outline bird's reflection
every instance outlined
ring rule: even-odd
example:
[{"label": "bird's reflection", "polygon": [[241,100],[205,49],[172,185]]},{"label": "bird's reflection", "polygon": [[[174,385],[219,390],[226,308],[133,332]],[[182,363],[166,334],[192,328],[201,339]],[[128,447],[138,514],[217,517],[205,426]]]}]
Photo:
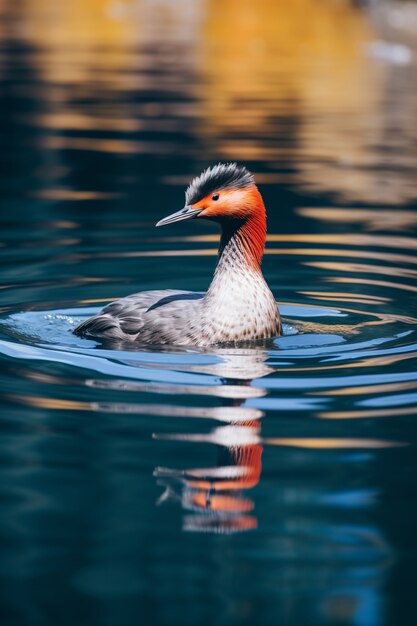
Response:
[{"label": "bird's reflection", "polygon": [[[199,444],[207,444],[217,450],[216,464],[205,467],[198,463],[190,467],[181,464],[178,453],[172,467],[167,467],[160,461],[154,471],[157,483],[163,489],[156,503],[164,506],[169,502],[184,509],[183,529],[187,531],[233,533],[257,528],[258,523],[252,489],[258,485],[261,475],[263,446],[277,446],[281,448],[303,450],[375,450],[397,446],[398,442],[380,439],[319,436],[315,437],[261,437],[261,425],[264,414],[249,401],[267,394],[268,385],[257,381],[276,371],[276,363],[269,365],[267,359],[273,352],[268,344],[249,348],[225,348],[212,351],[164,351],[150,354],[145,351],[121,351],[116,361],[124,364],[117,372],[123,374],[140,367],[142,380],[123,378],[88,379],[87,386],[116,391],[145,392],[167,396],[181,396],[183,403],[159,401],[155,402],[108,402],[98,401],[71,408],[113,413],[166,417],[192,425],[193,429],[187,427],[179,432],[158,432],[153,434],[154,439],[172,442],[174,452],[178,449],[178,442],[188,442],[199,453]],[[317,498],[322,491],[333,490],[326,484],[317,486],[318,490],[302,487],[296,489],[284,480],[280,488],[285,502],[302,500],[307,492],[309,498]],[[214,404],[183,400],[192,396],[216,397]],[[101,349],[101,356],[112,358],[112,373],[116,374],[115,353]],[[297,462],[307,463],[311,456],[297,456]],[[210,429],[207,420],[216,423]],[[292,472],[294,456],[290,464]],[[275,498],[280,490],[276,487]],[[149,375],[149,381],[142,379]],[[37,401],[36,406],[44,406]]]},{"label": "bird's reflection", "polygon": [[[254,502],[243,492],[258,485],[261,472],[262,447],[259,441],[260,421],[250,421],[236,426],[231,422],[230,426],[220,427],[207,436],[193,436],[181,435],[181,438],[196,441],[213,441],[219,449],[216,467],[198,468],[184,470],[161,468],[156,468],[154,475],[159,478],[158,484],[166,488],[159,499],[159,503],[174,499],[180,501],[184,510],[196,513],[184,517],[184,530],[191,530],[225,532],[232,532],[257,528],[257,519],[254,513]],[[167,436],[173,440],[179,436]]]},{"label": "bird's reflection", "polygon": [[[178,501],[188,514],[183,517],[183,530],[205,532],[232,533],[256,528],[258,524],[253,500],[245,492],[257,485],[260,479],[262,464],[262,448],[260,435],[262,412],[244,406],[245,399],[249,396],[262,394],[266,391],[249,386],[254,378],[265,376],[272,371],[265,363],[267,352],[264,348],[247,349],[220,350],[216,353],[222,359],[214,364],[201,366],[198,370],[221,377],[224,389],[228,387],[233,391],[229,399],[224,399],[223,393],[222,421],[227,423],[204,434],[185,434],[155,435],[158,439],[164,439],[211,443],[217,446],[218,452],[216,466],[212,467],[185,469],[156,467],[154,474],[164,490],[158,501],[159,505],[170,501]],[[239,406],[239,419],[236,421],[236,410]]]},{"label": "bird's reflection", "polygon": [[[216,406],[175,405],[167,404],[96,402],[94,409],[103,412],[110,412],[155,415],[187,419],[214,420],[221,424],[202,433],[154,433],[153,439],[212,444],[218,449],[216,466],[212,467],[181,468],[155,467],[154,474],[163,491],[157,503],[178,502],[187,513],[183,521],[183,530],[229,533],[256,528],[258,524],[253,501],[246,492],[256,486],[260,481],[262,456],[261,421],[264,414],[261,410],[246,405],[247,400],[265,395],[267,391],[259,386],[252,386],[252,381],[263,377],[274,371],[266,362],[269,345],[267,341],[250,347],[217,348],[214,352],[202,352],[187,359],[187,352],[172,358],[169,350],[162,355],[157,370],[171,370],[177,376],[182,373],[186,382],[147,382],[124,379],[88,379],[87,386],[124,391],[145,391],[162,394],[214,396],[220,400]],[[136,353],[134,362],[129,357],[129,346],[112,344],[110,347],[125,351],[121,360],[138,367],[152,367],[153,361],[146,361],[146,351]],[[195,384],[199,374],[205,375],[203,380],[214,384]]]}]

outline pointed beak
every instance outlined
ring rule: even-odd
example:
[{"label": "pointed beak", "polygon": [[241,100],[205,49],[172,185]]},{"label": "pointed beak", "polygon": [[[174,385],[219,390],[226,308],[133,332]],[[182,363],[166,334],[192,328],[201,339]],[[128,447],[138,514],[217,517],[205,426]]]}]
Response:
[{"label": "pointed beak", "polygon": [[172,214],[161,220],[156,224],[156,228],[157,227],[184,220],[197,217],[202,210],[203,209],[195,209],[190,205],[186,205],[184,208],[177,212]]}]

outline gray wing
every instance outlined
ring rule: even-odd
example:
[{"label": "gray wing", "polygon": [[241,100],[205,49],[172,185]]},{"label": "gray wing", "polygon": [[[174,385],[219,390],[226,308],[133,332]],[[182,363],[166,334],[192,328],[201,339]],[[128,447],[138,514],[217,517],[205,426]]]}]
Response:
[{"label": "gray wing", "polygon": [[103,308],[101,312],[83,322],[74,330],[74,334],[120,340],[135,340],[143,328],[145,323],[147,311],[155,311],[153,318],[158,317],[160,312],[156,310],[161,306],[161,311],[175,307],[176,301],[199,299],[205,294],[187,291],[167,290],[155,290],[140,292],[111,303]]}]

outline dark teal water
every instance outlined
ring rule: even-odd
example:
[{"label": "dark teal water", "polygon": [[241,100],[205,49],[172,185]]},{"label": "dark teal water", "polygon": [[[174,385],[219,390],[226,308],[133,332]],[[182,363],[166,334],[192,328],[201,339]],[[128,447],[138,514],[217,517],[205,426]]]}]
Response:
[{"label": "dark teal water", "polygon": [[[416,53],[411,32],[414,3],[407,6],[406,20],[395,4],[375,16],[348,4],[326,2],[319,6],[306,1],[273,8],[270,3],[175,3],[95,3],[52,7],[47,3],[0,4],[0,187],[1,191],[0,294],[1,413],[0,463],[1,623],[8,626],[220,625],[229,626],[411,626],[416,623],[417,429],[417,126]],[[206,289],[215,263],[217,232],[209,223],[180,224],[155,231],[155,221],[182,207],[184,187],[191,177],[213,162],[232,159],[243,162],[256,173],[268,210],[270,229],[263,271],[280,305],[285,325],[285,335],[264,348],[210,350],[142,347],[116,351],[72,335],[74,325],[109,301],[146,288]]]}]

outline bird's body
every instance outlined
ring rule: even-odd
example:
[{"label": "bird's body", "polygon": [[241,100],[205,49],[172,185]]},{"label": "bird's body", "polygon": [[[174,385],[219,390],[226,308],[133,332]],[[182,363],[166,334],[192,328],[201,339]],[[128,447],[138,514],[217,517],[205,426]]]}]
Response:
[{"label": "bird's body", "polygon": [[223,227],[216,268],[213,279],[206,293],[168,290],[140,292],[109,304],[98,314],[79,325],[74,332],[79,335],[93,336],[119,341],[129,340],[144,344],[163,344],[204,346],[225,343],[264,339],[281,334],[281,324],[276,302],[262,274],[260,266],[266,237],[266,218],[264,204],[252,176],[246,169],[233,164],[216,166],[206,171],[192,182],[187,191],[187,205],[183,210],[161,221],[159,225],[198,216],[219,221]]}]

